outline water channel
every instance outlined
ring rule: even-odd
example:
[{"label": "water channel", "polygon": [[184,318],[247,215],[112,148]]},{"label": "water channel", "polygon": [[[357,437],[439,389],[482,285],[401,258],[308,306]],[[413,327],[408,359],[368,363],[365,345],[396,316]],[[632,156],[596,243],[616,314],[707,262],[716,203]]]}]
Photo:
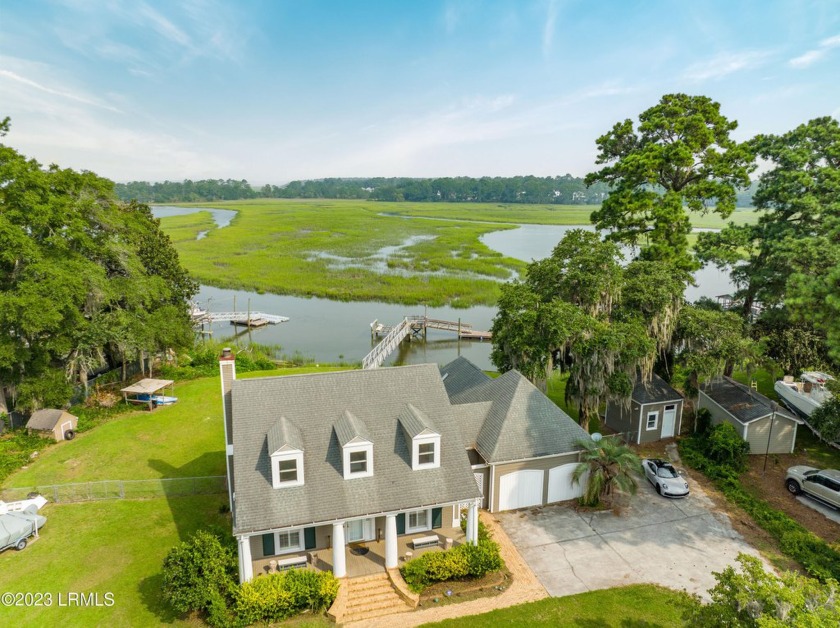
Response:
[{"label": "water channel", "polygon": [[[470,323],[476,330],[489,330],[495,312],[495,307],[479,306],[463,309],[441,307],[425,311],[423,307],[374,302],[342,302],[323,299],[275,295],[202,286],[195,300],[203,307],[214,312],[231,311],[258,311],[290,317],[290,322],[239,333],[240,343],[255,342],[282,346],[282,353],[288,356],[298,354],[319,362],[358,362],[378,341],[371,337],[370,325],[375,319],[386,324],[395,324],[407,315],[425,314],[433,318]],[[490,359],[490,343],[466,340],[458,341],[451,332],[429,330],[426,341],[405,342],[390,357],[386,364],[447,363],[461,354],[482,368],[493,369]],[[592,226],[522,225],[518,229],[493,232],[484,235],[481,239],[487,246],[504,254],[528,262],[548,256],[567,231],[576,228],[592,229]],[[686,297],[692,301],[702,296],[714,296],[732,291],[727,274],[711,266],[695,273],[697,286],[687,288]],[[153,214],[158,217],[180,215],[210,210],[219,229],[229,225],[236,212],[231,210],[196,208],[154,207]],[[233,328],[227,322],[212,325],[214,338],[231,337]]]}]

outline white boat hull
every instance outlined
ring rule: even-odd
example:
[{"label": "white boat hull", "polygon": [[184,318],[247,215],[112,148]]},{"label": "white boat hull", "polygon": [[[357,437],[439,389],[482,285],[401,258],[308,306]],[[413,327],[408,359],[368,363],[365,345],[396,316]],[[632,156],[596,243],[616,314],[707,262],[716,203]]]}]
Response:
[{"label": "white boat hull", "polygon": [[781,381],[777,381],[774,386],[776,392],[789,408],[805,417],[810,417],[813,412],[821,405],[810,397],[802,394],[792,388]]},{"label": "white boat hull", "polygon": [[25,512],[34,514],[47,503],[47,499],[40,495],[38,495],[33,498],[11,502],[4,502],[0,501],[0,514],[5,514],[9,512]]}]

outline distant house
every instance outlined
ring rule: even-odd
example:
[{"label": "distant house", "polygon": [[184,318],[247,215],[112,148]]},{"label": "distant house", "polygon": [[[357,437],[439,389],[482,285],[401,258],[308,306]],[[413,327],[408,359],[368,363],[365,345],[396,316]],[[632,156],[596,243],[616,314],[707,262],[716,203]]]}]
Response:
[{"label": "distant house", "polygon": [[[440,370],[432,364],[292,376],[236,379],[234,355],[227,349],[220,359],[228,472],[234,535],[238,542],[240,581],[281,568],[304,565],[331,570],[338,578],[394,569],[405,550],[412,552],[446,544],[478,541],[478,509],[484,502],[495,510],[532,506],[580,495],[581,487],[570,485],[569,476],[582,448],[575,441],[588,435],[516,371],[492,380],[466,360],[458,360]],[[466,510],[466,533],[460,530],[460,519]]]},{"label": "distant house", "polygon": [[769,439],[769,453],[780,454],[792,453],[794,450],[798,425],[803,424],[802,420],[758,392],[727,377],[719,377],[703,384],[699,393],[699,408],[708,409],[712,416],[713,425],[725,422],[731,423],[746,442],[750,443],[750,454],[763,454],[768,451]]},{"label": "distant house", "polygon": [[605,415],[605,424],[615,431],[623,434],[628,443],[642,444],[680,435],[684,400],[682,395],[656,374],[653,374],[648,382],[638,377],[634,386],[629,405],[621,402],[611,401],[607,404]]},{"label": "distant house", "polygon": [[46,432],[50,432],[56,441],[67,440],[72,440],[75,436],[78,421],[77,417],[63,410],[57,409],[42,409],[34,412],[26,423],[26,428],[33,431]]}]

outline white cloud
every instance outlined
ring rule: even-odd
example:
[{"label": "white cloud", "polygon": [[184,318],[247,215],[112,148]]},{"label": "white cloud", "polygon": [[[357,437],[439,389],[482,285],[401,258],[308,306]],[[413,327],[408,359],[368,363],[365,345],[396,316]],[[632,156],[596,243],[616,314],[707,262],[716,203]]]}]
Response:
[{"label": "white cloud", "polygon": [[822,40],[817,48],[807,51],[801,55],[789,60],[788,65],[794,68],[801,69],[807,68],[823,58],[834,48],[840,47],[840,34],[832,37]]},{"label": "white cloud", "polygon": [[550,53],[553,45],[556,23],[559,11],[559,4],[558,0],[550,0],[548,4],[546,16],[543,28],[542,43],[542,54],[547,57]]},{"label": "white cloud", "polygon": [[69,100],[114,112],[119,112],[119,109],[105,103],[100,102],[95,99],[80,92],[75,92],[65,89],[56,89],[30,79],[8,70],[0,70],[0,78],[5,79],[8,85],[9,81],[16,83],[20,85]]},{"label": "white cloud", "polygon": [[723,53],[705,61],[695,63],[684,70],[681,76],[685,79],[694,82],[701,82],[709,80],[718,80],[731,74],[746,70],[754,69],[763,65],[771,54],[769,51],[743,51],[732,53]]}]

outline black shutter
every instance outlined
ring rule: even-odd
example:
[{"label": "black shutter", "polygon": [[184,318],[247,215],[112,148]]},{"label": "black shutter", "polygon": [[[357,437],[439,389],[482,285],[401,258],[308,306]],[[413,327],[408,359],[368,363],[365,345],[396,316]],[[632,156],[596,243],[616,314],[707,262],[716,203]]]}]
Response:
[{"label": "black shutter", "polygon": [[274,533],[262,534],[263,556],[271,556],[275,555]]},{"label": "black shutter", "polygon": [[401,535],[405,534],[405,513],[401,513],[396,516],[396,520],[397,534]]},{"label": "black shutter", "polygon": [[316,527],[311,527],[304,530],[304,539],[305,549],[308,550],[315,549],[316,545]]},{"label": "black shutter", "polygon": [[432,508],[432,528],[437,529],[442,527],[442,508]]}]

